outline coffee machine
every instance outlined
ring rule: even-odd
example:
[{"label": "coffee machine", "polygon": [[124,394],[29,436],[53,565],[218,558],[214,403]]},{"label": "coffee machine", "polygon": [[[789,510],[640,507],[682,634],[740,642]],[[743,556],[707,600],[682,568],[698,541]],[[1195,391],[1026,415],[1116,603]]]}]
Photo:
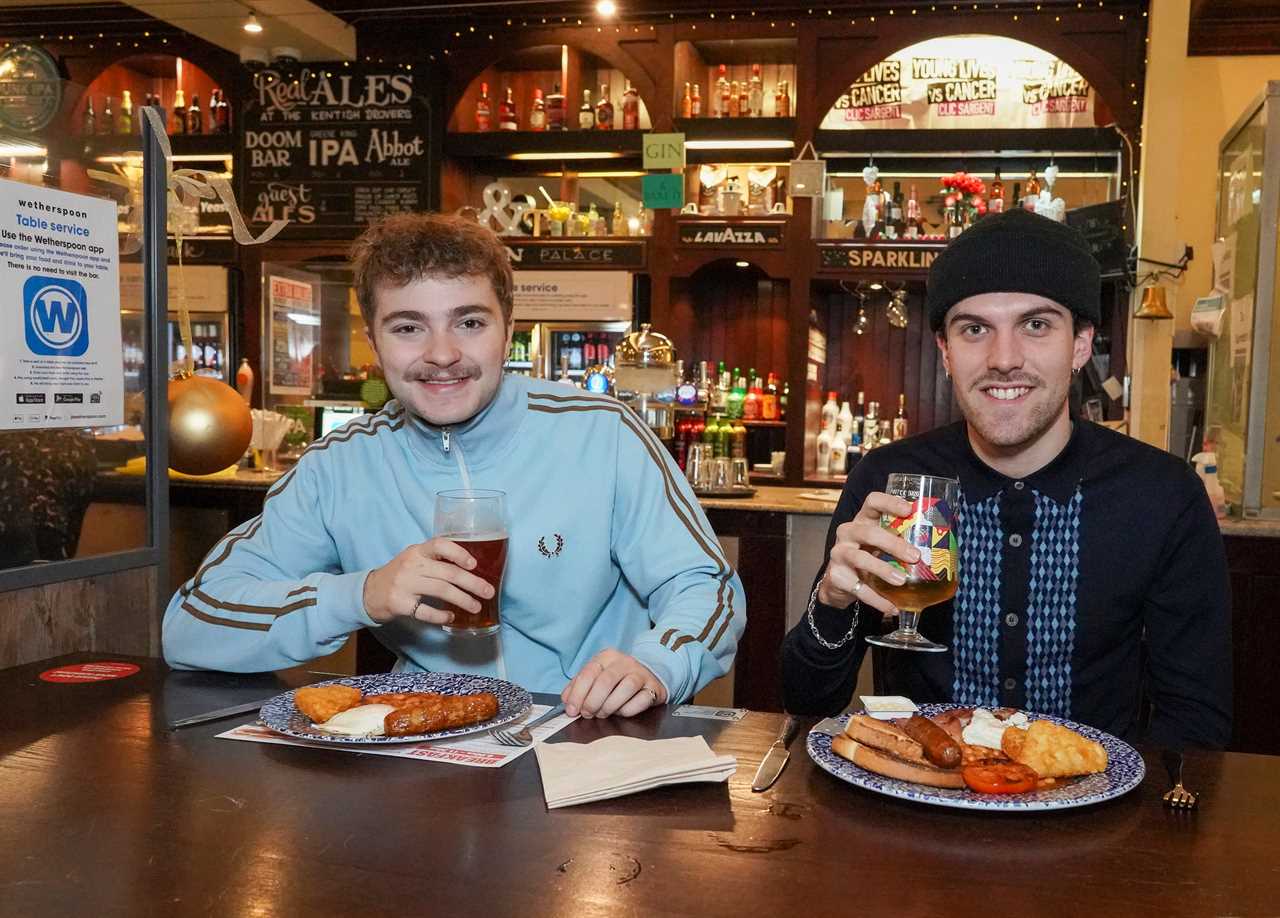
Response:
[{"label": "coffee machine", "polygon": [[652,330],[650,324],[644,322],[639,330],[624,337],[616,347],[613,385],[616,397],[629,406],[659,437],[670,448],[674,439],[675,417],[675,391],[680,382],[677,377],[675,348],[668,337]]}]

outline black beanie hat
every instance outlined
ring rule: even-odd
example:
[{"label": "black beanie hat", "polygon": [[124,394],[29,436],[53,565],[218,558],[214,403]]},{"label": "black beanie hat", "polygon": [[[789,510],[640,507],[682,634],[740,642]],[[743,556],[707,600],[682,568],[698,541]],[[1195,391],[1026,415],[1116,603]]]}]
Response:
[{"label": "black beanie hat", "polygon": [[1074,228],[1019,208],[985,217],[954,239],[930,266],[927,284],[927,308],[931,328],[936,332],[942,329],[949,308],[973,295],[996,292],[1017,292],[1035,294],[1056,302],[1081,319],[1096,325],[1100,325],[1100,269],[1083,236]]}]

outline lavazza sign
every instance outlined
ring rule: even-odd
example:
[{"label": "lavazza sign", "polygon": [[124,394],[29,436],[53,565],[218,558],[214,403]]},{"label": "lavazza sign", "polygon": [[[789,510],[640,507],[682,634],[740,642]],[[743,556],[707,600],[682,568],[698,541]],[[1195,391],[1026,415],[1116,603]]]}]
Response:
[{"label": "lavazza sign", "polygon": [[689,224],[680,227],[680,240],[683,245],[707,245],[776,246],[782,244],[782,229],[780,224],[751,224],[735,226],[723,224]]}]

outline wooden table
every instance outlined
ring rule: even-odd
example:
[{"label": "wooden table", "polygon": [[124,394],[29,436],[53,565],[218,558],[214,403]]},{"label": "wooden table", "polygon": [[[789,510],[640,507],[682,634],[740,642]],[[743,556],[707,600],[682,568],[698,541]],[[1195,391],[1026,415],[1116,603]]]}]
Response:
[{"label": "wooden table", "polygon": [[1036,915],[1264,916],[1280,913],[1280,759],[1239,754],[1195,754],[1187,760],[1187,784],[1202,793],[1201,811],[1176,815],[1159,806],[1165,773],[1151,757],[1149,780],[1127,797],[1097,807],[1029,816],[942,810],[879,797],[839,782],[809,762],[799,735],[789,765],[771,792],[752,794],[749,781],[782,718],[753,712],[739,724],[670,716],[664,709],[630,721],[578,721],[556,737],[583,742],[613,732],[645,737],[703,734],[716,751],[737,754],[741,766],[729,784],[684,786],[548,813],[532,753],[498,771],[213,738],[251,715],[169,733],[163,725],[171,719],[284,690],[276,677],[167,672],[159,661],[135,660],[143,671],[108,683],[61,685],[37,680],[51,662],[0,671],[0,912],[15,916],[338,915],[696,915],[700,916],[915,915],[979,916]]}]

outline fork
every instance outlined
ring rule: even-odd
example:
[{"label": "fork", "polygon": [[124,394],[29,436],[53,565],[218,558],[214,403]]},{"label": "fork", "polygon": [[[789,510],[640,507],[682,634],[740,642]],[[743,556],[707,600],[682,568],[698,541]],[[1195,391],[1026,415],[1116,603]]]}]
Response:
[{"label": "fork", "polygon": [[500,744],[515,747],[523,747],[532,745],[533,739],[530,729],[562,713],[566,705],[562,702],[525,725],[517,731],[513,732],[504,728],[495,729],[489,734]]},{"label": "fork", "polygon": [[1196,794],[1187,790],[1182,783],[1183,753],[1170,750],[1166,750],[1162,757],[1170,778],[1174,782],[1174,786],[1163,795],[1162,799],[1165,805],[1174,809],[1188,810],[1196,808],[1197,798]]}]

